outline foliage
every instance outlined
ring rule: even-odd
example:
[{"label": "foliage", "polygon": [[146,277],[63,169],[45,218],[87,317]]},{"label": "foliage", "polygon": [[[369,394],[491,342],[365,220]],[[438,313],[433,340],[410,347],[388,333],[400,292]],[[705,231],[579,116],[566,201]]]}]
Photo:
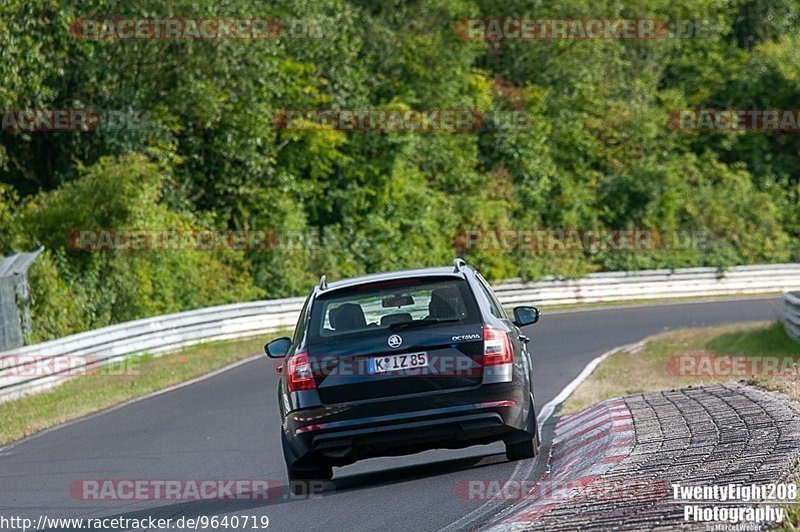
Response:
[{"label": "foliage", "polygon": [[[636,252],[527,250],[516,247],[466,250],[464,255],[491,279],[552,275],[577,276],[593,271],[800,260],[800,137],[796,133],[762,132],[717,133],[677,131],[667,126],[669,111],[689,108],[795,108],[800,92],[797,57],[799,9],[789,0],[591,2],[567,0],[547,5],[532,0],[336,1],[271,1],[269,8],[238,0],[115,3],[108,0],[11,0],[0,7],[0,109],[99,109],[132,113],[140,119],[124,129],[87,132],[2,132],[0,140],[0,252],[28,250],[41,242],[48,249],[31,273],[35,332],[29,340],[40,340],[124,320],[226,302],[301,294],[325,272],[331,279],[381,270],[448,263],[457,252],[456,239],[464,230],[609,229],[640,228],[703,234],[708,245]],[[703,21],[711,31],[702,38],[642,40],[470,40],[458,35],[458,20],[476,18],[640,18]],[[85,40],[69,34],[75,18],[269,18],[318,24],[323,38],[280,38],[261,40]],[[282,109],[470,109],[490,117],[513,112],[527,119],[523,128],[489,120],[485,129],[471,132],[346,132],[321,125],[313,130],[283,130],[274,119]],[[67,232],[84,228],[269,230],[278,237],[272,249],[237,252],[78,253],[68,249]]]}]

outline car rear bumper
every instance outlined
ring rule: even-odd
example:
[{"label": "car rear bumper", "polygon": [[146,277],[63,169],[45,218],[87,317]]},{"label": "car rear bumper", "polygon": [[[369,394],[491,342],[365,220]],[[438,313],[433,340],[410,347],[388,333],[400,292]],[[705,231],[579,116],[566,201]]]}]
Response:
[{"label": "car rear bumper", "polygon": [[291,412],[284,418],[284,432],[293,454],[299,460],[311,458],[335,465],[345,465],[364,458],[408,454],[436,448],[458,448],[496,441],[524,429],[528,417],[529,399],[519,388],[512,385],[495,384],[459,393],[386,401],[375,403],[319,407]]}]

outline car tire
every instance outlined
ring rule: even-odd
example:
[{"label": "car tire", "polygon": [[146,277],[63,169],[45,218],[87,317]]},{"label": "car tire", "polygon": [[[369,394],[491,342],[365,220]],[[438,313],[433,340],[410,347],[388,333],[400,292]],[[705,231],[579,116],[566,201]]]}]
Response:
[{"label": "car tire", "polygon": [[528,419],[525,433],[530,436],[523,440],[512,443],[505,443],[506,452],[506,456],[509,461],[514,461],[534,458],[538,455],[539,445],[539,441],[538,428],[535,415],[534,404],[531,399]]},{"label": "car tire", "polygon": [[295,495],[306,495],[310,496],[319,487],[312,484],[319,484],[332,479],[333,473],[331,467],[320,464],[303,464],[309,468],[297,469],[287,467],[287,476],[291,493]]},{"label": "car tire", "polygon": [[294,456],[283,433],[281,433],[281,437],[284,456],[289,484],[289,488],[292,494],[297,495],[310,495],[312,488],[311,482],[319,483],[331,480],[333,476],[332,466],[306,459],[301,461]]},{"label": "car tire", "polygon": [[525,441],[512,444],[506,444],[506,456],[509,461],[515,461],[525,459],[535,458],[538,454],[539,442],[538,435],[534,435],[531,439]]}]

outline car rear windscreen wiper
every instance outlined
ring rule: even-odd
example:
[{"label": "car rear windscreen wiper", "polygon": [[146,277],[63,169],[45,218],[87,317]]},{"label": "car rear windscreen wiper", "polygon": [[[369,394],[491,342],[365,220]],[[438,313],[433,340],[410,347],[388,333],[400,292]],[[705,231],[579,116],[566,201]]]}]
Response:
[{"label": "car rear windscreen wiper", "polygon": [[449,318],[445,319],[427,319],[396,323],[389,325],[390,330],[395,331],[415,327],[420,327],[434,324],[460,321],[464,318]]}]

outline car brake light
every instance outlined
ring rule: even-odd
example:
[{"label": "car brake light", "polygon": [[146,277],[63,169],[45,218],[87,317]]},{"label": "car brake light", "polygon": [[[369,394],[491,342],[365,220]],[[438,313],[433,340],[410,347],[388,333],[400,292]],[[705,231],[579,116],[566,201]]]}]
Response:
[{"label": "car brake light", "polygon": [[491,328],[484,328],[483,332],[484,348],[483,365],[488,366],[512,363],[514,359],[509,338],[506,332],[499,329]]},{"label": "car brake light", "polygon": [[295,391],[315,389],[316,385],[313,374],[310,362],[306,353],[298,353],[290,358],[288,362],[287,382],[289,391]]}]

